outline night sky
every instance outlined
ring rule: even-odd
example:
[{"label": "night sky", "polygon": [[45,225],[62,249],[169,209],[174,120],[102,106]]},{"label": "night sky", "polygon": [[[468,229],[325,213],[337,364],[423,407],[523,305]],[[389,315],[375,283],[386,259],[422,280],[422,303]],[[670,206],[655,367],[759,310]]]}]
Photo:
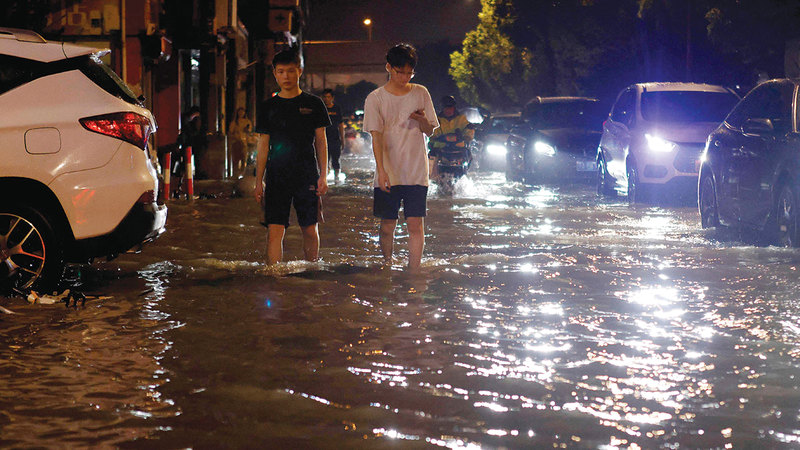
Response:
[{"label": "night sky", "polygon": [[367,16],[373,20],[372,40],[393,43],[402,41],[418,45],[445,40],[455,43],[461,43],[465,34],[477,25],[477,15],[480,9],[480,0],[309,0],[309,16],[304,38],[308,40],[367,40],[367,31],[362,22]]}]

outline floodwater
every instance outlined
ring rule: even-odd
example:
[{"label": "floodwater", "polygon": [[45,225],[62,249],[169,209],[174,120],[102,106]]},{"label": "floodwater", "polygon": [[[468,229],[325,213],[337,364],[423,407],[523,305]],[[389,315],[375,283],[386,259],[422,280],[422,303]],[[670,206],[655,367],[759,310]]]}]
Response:
[{"label": "floodwater", "polygon": [[430,193],[427,244],[421,275],[409,275],[402,270],[407,241],[404,229],[398,230],[398,260],[391,270],[381,270],[375,221],[371,216],[370,158],[350,155],[343,163],[348,177],[325,197],[327,222],[321,227],[322,263],[302,263],[298,227],[288,229],[285,264],[265,269],[265,234],[252,197],[171,202],[167,234],[143,252],[82,269],[87,293],[108,298],[89,300],[85,306],[29,305],[17,298],[1,302],[18,314],[0,317],[0,447],[243,448],[443,447],[652,448],[795,448],[800,445],[800,350],[799,251],[748,244],[701,230],[695,208],[676,206],[628,206],[624,199],[598,200],[590,186],[534,187],[506,182],[502,173],[473,173],[458,186],[453,198]]}]

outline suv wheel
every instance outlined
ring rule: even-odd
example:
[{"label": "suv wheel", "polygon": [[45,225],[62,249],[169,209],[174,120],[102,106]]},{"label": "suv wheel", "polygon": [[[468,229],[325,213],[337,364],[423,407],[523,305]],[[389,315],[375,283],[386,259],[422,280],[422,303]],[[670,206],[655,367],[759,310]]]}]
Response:
[{"label": "suv wheel", "polygon": [[798,215],[798,205],[794,190],[786,184],[781,190],[778,198],[776,220],[778,238],[778,242],[785,247],[797,247],[800,242],[798,238],[798,229],[797,225]]},{"label": "suv wheel", "polygon": [[639,188],[638,172],[635,167],[635,163],[631,162],[627,170],[627,196],[628,202],[632,204],[640,201],[640,197]]},{"label": "suv wheel", "polygon": [[613,196],[615,193],[612,182],[611,177],[607,170],[606,164],[602,156],[598,158],[597,167],[597,187],[597,194],[601,196]]},{"label": "suv wheel", "polygon": [[706,173],[702,178],[700,182],[699,197],[698,202],[702,228],[708,228],[719,227],[720,224],[717,203],[715,188],[713,178]]},{"label": "suv wheel", "polygon": [[15,288],[22,290],[35,289],[46,292],[55,288],[62,275],[64,266],[63,257],[63,249],[50,222],[36,209],[24,206],[0,207],[0,286],[6,289]]}]

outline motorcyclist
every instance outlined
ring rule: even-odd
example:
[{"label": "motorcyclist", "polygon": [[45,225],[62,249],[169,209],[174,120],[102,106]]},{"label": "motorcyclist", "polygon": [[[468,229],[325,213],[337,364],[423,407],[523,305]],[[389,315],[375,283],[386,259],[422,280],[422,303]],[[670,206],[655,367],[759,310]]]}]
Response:
[{"label": "motorcyclist", "polygon": [[445,136],[449,134],[455,134],[458,140],[463,140],[466,145],[473,137],[474,131],[471,126],[465,115],[460,113],[456,107],[456,99],[452,96],[445,96],[441,98],[442,110],[437,114],[440,125],[434,132],[431,137],[429,159],[431,170],[431,175],[435,176],[435,170],[438,160],[438,150],[446,146]]}]

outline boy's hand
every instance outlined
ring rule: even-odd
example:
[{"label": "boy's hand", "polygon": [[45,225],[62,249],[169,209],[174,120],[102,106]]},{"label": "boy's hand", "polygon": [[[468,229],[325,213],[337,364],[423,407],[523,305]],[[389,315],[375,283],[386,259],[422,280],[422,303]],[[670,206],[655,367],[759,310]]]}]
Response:
[{"label": "boy's hand", "polygon": [[419,122],[426,121],[426,116],[423,108],[412,113],[409,117],[411,119],[415,120]]},{"label": "boy's hand", "polygon": [[383,191],[389,193],[391,187],[388,174],[385,170],[378,170],[378,187]]},{"label": "boy's hand", "polygon": [[323,174],[318,178],[317,187],[317,191],[316,189],[317,196],[321,196],[326,194],[328,190],[328,186],[326,178]]}]

